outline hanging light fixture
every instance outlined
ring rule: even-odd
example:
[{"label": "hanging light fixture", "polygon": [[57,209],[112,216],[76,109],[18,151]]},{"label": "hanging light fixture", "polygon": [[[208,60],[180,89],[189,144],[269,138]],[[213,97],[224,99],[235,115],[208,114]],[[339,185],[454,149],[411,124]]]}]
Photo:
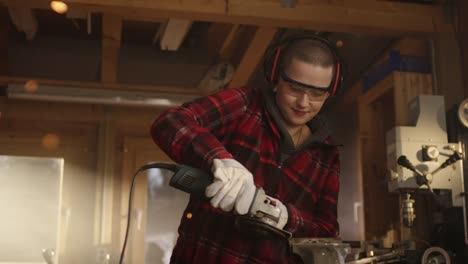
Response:
[{"label": "hanging light fixture", "polygon": [[55,11],[56,13],[63,14],[67,12],[68,11],[68,7],[66,3],[61,1],[51,1],[50,4],[51,9]]}]

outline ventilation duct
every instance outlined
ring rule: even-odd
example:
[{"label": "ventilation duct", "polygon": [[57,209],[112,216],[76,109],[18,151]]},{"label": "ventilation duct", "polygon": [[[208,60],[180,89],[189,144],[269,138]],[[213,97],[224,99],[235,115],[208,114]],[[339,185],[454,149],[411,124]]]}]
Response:
[{"label": "ventilation duct", "polygon": [[17,99],[24,99],[42,101],[71,102],[81,103],[115,105],[142,106],[156,106],[165,107],[178,106],[185,102],[196,99],[199,95],[187,94],[181,94],[161,92],[143,92],[135,91],[113,90],[71,87],[40,85],[34,92],[28,91],[20,84],[9,84],[6,89],[6,94],[8,98]]}]

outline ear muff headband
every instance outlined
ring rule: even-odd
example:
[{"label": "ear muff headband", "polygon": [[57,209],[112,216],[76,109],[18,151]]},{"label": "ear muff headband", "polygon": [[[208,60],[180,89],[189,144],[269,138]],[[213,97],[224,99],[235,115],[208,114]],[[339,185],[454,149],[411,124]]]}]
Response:
[{"label": "ear muff headband", "polygon": [[331,91],[330,95],[334,95],[337,91],[338,85],[340,84],[341,80],[339,80],[339,79],[341,75],[341,62],[340,64],[337,60],[336,67],[335,77],[333,90]]},{"label": "ear muff headband", "polygon": [[272,71],[270,75],[270,80],[271,82],[275,82],[274,77],[275,77],[275,73],[277,66],[278,61],[280,56],[281,51],[281,47],[279,47],[276,49],[275,58],[273,64]]},{"label": "ear muff headband", "polygon": [[[343,80],[343,72],[342,67],[341,60],[336,50],[330,43],[328,40],[318,36],[312,35],[307,36],[300,36],[290,37],[283,41],[279,45],[275,45],[268,48],[265,53],[264,71],[266,75],[268,82],[273,83],[277,82],[278,69],[278,65],[280,60],[282,51],[286,48],[292,43],[296,41],[306,39],[315,40],[327,46],[331,52],[334,58],[335,72],[332,85],[333,88],[330,95],[333,95],[340,91]],[[268,69],[269,65],[271,65],[271,70]],[[269,76],[266,74],[269,73]]]}]

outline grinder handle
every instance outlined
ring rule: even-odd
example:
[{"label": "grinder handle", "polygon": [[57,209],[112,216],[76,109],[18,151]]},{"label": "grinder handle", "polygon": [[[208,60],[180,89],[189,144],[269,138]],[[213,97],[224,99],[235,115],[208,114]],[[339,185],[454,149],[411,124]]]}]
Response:
[{"label": "grinder handle", "polygon": [[206,187],[213,182],[213,176],[210,174],[198,169],[189,166],[183,165],[177,165],[177,169],[174,174],[170,180],[169,185],[175,188],[183,191],[190,194],[204,195]]}]

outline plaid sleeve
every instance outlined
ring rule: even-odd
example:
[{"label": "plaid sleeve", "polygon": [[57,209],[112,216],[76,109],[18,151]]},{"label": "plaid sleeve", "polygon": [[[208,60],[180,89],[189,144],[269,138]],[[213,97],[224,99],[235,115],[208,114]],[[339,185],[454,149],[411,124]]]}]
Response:
[{"label": "plaid sleeve", "polygon": [[296,237],[337,237],[339,234],[339,225],[337,219],[337,205],[339,189],[339,184],[340,162],[338,152],[337,152],[332,161],[329,174],[327,176],[324,187],[316,204],[313,212],[299,208],[293,205],[289,204],[287,206],[289,214],[289,219],[285,229],[292,233]]},{"label": "plaid sleeve", "polygon": [[214,158],[232,158],[232,156],[219,141],[219,137],[223,134],[229,131],[229,125],[245,111],[247,104],[247,88],[240,89],[228,89],[213,95],[200,98],[176,108],[170,109],[160,115],[152,124],[150,133],[155,143],[170,157],[176,162],[179,163],[207,169],[211,166],[211,163]]}]

